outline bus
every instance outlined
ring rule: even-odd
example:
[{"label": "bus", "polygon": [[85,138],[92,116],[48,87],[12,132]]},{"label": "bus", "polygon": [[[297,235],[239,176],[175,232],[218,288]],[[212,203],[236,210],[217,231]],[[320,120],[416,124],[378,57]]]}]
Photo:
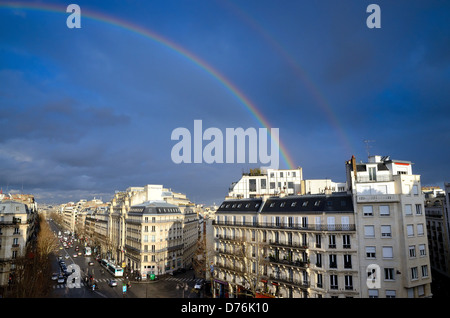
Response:
[{"label": "bus", "polygon": [[107,269],[114,277],[123,277],[123,268],[120,267],[104,259],[101,260],[101,265]]},{"label": "bus", "polygon": [[90,247],[85,247],[85,256],[89,256],[93,253],[92,252]]}]

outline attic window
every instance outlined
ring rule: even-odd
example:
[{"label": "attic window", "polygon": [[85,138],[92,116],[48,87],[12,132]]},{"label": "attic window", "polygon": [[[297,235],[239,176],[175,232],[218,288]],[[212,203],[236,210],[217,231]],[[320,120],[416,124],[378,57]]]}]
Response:
[{"label": "attic window", "polygon": [[315,206],[319,206],[320,202],[320,199],[319,201],[315,201],[315,205],[314,203]]},{"label": "attic window", "polygon": [[302,205],[304,207],[306,207],[307,206],[309,201],[304,201]]},{"label": "attic window", "polygon": [[275,203],[271,203],[270,206],[270,207],[274,207]]},{"label": "attic window", "polygon": [[280,207],[284,207],[285,206],[285,202],[282,202],[280,205]]},{"label": "attic window", "polygon": [[247,203],[245,206],[245,208],[249,208],[250,207],[250,203]]},{"label": "attic window", "polygon": [[298,202],[293,202],[291,205],[291,207],[295,207],[297,203]]}]

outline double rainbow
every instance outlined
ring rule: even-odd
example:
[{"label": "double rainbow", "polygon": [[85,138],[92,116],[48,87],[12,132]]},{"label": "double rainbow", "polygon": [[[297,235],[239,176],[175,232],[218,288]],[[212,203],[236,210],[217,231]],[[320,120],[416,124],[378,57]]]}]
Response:
[{"label": "double rainbow", "polygon": [[[87,10],[82,6],[81,13],[82,19],[87,18],[104,23],[112,25],[133,32],[158,43],[176,52],[205,71],[209,74],[229,91],[262,126],[267,128],[269,135],[271,126],[260,110],[256,106],[242,91],[221,73],[199,57],[171,40],[162,36],[151,30],[124,20],[99,12],[95,12],[91,10]],[[64,6],[53,4],[26,2],[14,1],[16,2],[0,2],[0,8],[39,11],[61,13],[68,15]],[[279,139],[278,144],[282,158],[288,169],[295,169],[296,167],[293,160],[290,156],[284,144]]]}]

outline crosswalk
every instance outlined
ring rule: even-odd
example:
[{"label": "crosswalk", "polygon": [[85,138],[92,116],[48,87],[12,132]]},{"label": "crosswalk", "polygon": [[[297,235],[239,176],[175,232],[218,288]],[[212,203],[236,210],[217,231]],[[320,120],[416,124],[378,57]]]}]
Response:
[{"label": "crosswalk", "polygon": [[[87,283],[83,280],[84,281],[79,282],[78,278],[75,283],[71,283],[57,284],[53,286],[53,289],[62,289],[67,287],[68,288],[73,288],[90,287],[91,285]],[[106,278],[102,279],[98,279],[94,278],[94,282],[99,283],[106,283],[110,280]],[[124,280],[123,278],[115,278],[114,281],[115,279],[118,283],[118,284]]]},{"label": "crosswalk", "polygon": [[163,280],[171,281],[182,282],[201,282],[202,280],[203,279],[185,278],[187,277],[180,278],[182,277],[168,277]]},{"label": "crosswalk", "polygon": [[[53,290],[54,289],[73,288],[89,287],[91,283],[87,284],[83,279],[80,283],[78,279],[75,283],[71,283],[57,284],[53,286]],[[196,278],[198,279],[193,278],[183,277],[166,277],[162,279],[167,281],[182,282],[194,282],[194,283],[203,281],[201,280],[203,279]],[[104,278],[100,279],[94,278],[95,283],[106,283],[110,280],[108,278]],[[124,278],[115,278],[119,285],[123,280],[124,282]]]}]

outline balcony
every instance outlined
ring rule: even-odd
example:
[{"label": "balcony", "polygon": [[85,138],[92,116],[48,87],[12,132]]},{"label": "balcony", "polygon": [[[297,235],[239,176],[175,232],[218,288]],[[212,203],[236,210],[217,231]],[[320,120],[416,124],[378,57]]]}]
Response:
[{"label": "balcony", "polygon": [[279,229],[283,230],[318,231],[355,231],[355,224],[309,224],[305,225],[301,224],[286,224],[274,222],[249,222],[244,224],[242,223],[234,223],[230,221],[218,221],[214,220],[213,223],[214,226],[225,226],[236,227],[243,226],[256,228]]},{"label": "balcony", "polygon": [[395,194],[380,194],[378,195],[357,195],[357,203],[376,203],[381,202],[379,203],[386,202],[399,202],[400,200],[399,195]]},{"label": "balcony", "polygon": [[298,260],[294,261],[286,259],[281,259],[276,257],[270,256],[269,255],[268,260],[269,262],[278,265],[285,265],[295,267],[304,268],[302,269],[309,267],[309,261],[304,261]]}]

